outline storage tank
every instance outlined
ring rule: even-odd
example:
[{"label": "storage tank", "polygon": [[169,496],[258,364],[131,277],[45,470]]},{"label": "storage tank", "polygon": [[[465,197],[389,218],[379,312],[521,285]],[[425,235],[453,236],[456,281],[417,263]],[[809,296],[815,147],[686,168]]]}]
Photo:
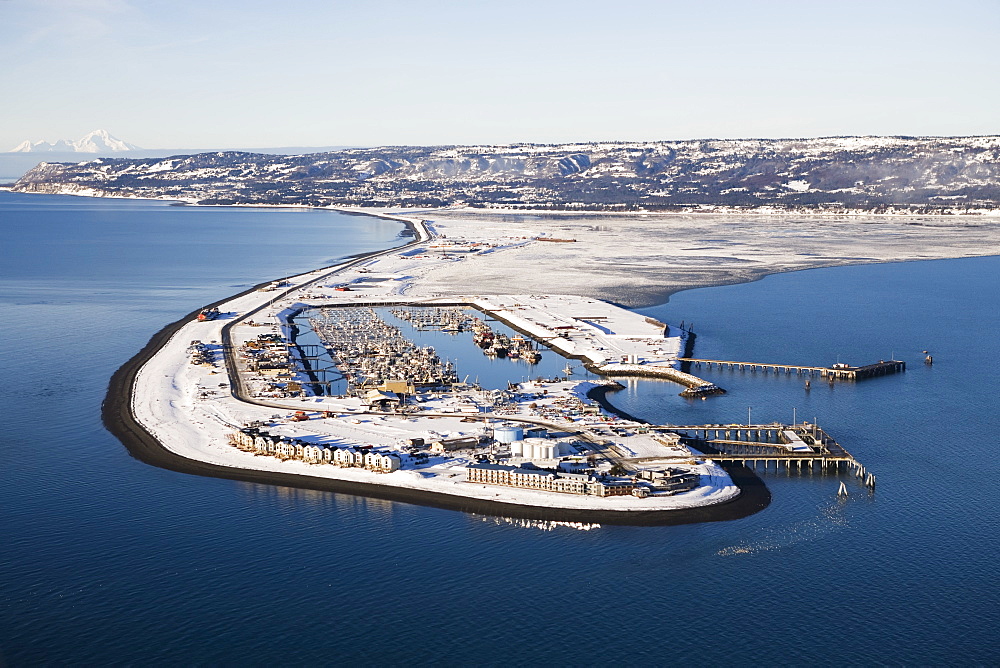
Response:
[{"label": "storage tank", "polygon": [[523,441],[516,441],[509,444],[510,449],[512,457],[520,457],[524,456]]},{"label": "storage tank", "polygon": [[509,444],[523,439],[523,429],[519,427],[507,426],[494,428],[494,438],[497,442],[502,443]]},{"label": "storage tank", "polygon": [[553,442],[547,439],[541,439],[533,438],[531,439],[524,439],[522,448],[523,457],[531,459],[552,459],[554,456],[554,446]]}]

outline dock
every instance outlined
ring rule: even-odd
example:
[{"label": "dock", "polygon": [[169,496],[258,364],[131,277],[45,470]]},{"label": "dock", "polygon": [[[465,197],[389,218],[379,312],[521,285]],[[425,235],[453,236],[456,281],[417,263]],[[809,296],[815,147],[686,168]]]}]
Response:
[{"label": "dock", "polygon": [[802,472],[815,470],[830,471],[850,470],[870,488],[874,488],[875,477],[842,446],[818,425],[809,423],[790,424],[770,423],[772,424],[664,425],[652,429],[679,434],[684,443],[704,453],[699,458],[718,462],[737,463],[754,468],[761,467],[766,470],[773,462],[775,470],[784,465],[787,470],[797,469]]},{"label": "dock", "polygon": [[904,372],[907,364],[899,360],[880,360],[879,362],[863,366],[853,366],[839,363],[829,367],[795,365],[775,363],[745,362],[738,361],[692,358],[677,358],[679,362],[698,367],[705,365],[710,369],[714,367],[753,372],[759,371],[767,373],[772,371],[776,373],[817,376],[834,380],[858,380]]}]

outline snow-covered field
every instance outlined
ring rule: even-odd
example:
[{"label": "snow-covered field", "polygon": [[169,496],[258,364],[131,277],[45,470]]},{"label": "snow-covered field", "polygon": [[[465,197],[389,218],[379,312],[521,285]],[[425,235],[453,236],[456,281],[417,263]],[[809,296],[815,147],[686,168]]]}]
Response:
[{"label": "snow-covered field", "polygon": [[[743,214],[723,215],[556,213],[503,213],[451,209],[426,212],[425,216],[451,240],[503,233],[513,238],[542,236],[576,240],[572,243],[533,243],[516,246],[501,254],[481,254],[439,268],[424,277],[414,289],[429,293],[464,292],[473,284],[480,294],[540,293],[584,295],[634,307],[662,304],[670,294],[688,288],[752,281],[773,273],[852,264],[980,256],[1000,253],[1000,217],[921,216],[831,216]],[[396,210],[390,212],[413,217],[413,211]]]}]

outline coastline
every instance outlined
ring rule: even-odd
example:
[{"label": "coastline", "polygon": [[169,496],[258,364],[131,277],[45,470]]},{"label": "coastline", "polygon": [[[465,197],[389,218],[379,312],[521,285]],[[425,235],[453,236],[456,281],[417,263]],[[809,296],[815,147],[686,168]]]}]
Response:
[{"label": "coastline", "polygon": [[[766,506],[767,493],[759,479],[734,471],[733,490],[737,494],[716,503],[702,506],[661,509],[611,510],[567,507],[555,508],[456,495],[426,490],[316,477],[291,473],[242,468],[197,460],[169,450],[140,421],[135,412],[135,386],[141,370],[172,338],[180,329],[191,323],[199,312],[193,312],[157,331],[144,347],[113,374],[102,409],[103,423],[126,447],[135,458],[160,467],[187,473],[271,484],[348,493],[459,510],[467,512],[529,519],[578,522],[583,521],[624,524],[671,524],[727,520],[746,516]],[[395,253],[402,248],[422,243],[426,238],[411,221],[395,219],[412,229],[416,237],[406,244],[355,256],[360,258]],[[221,299],[208,307],[219,306],[255,291],[268,283],[262,283],[237,294]],[[357,260],[349,260],[314,272],[355,264]]]},{"label": "coastline", "polygon": [[[110,380],[102,408],[102,423],[126,448],[131,456],[147,464],[182,473],[271,485],[357,495],[478,514],[541,521],[586,522],[638,526],[673,525],[734,520],[751,515],[764,509],[770,501],[770,494],[762,480],[746,467],[724,467],[741,493],[732,500],[706,506],[657,511],[617,511],[558,509],[482,500],[428,491],[276,472],[236,468],[194,460],[172,452],[138,422],[132,408],[132,395],[138,372],[171,337],[197,315],[199,309],[165,326],[153,335],[142,349],[115,371]],[[253,292],[259,285],[238,294]],[[237,294],[216,303],[225,303]]]},{"label": "coastline", "polygon": [[[240,468],[195,460],[170,451],[139,423],[133,410],[132,396],[139,371],[172,336],[197,315],[197,310],[163,328],[153,336],[143,349],[116,371],[111,380],[102,410],[105,425],[126,447],[135,458],[162,468],[200,475],[291,487],[331,491],[439,507],[473,513],[549,521],[587,521],[614,524],[649,525],[678,524],[736,519],[758,512],[769,504],[770,495],[763,483],[752,471],[741,466],[723,466],[740,492],[735,498],[704,506],[663,510],[614,510],[561,508],[557,509],[465,497],[426,490],[316,477],[291,473]],[[414,236],[412,241],[386,249],[350,256],[340,263],[312,271],[332,270],[355,259],[396,252],[424,241],[414,220],[395,213],[360,211],[340,211],[356,215],[371,215],[399,222]],[[720,280],[671,290],[665,297],[685,289],[742,282]],[[267,285],[268,281],[208,306],[220,305]],[[606,399],[603,403],[610,412],[621,414]],[[789,270],[776,269],[749,280]]]},{"label": "coastline", "polygon": [[[550,219],[550,223],[581,221],[587,223],[565,232],[579,237],[581,243],[561,244],[563,258],[588,286],[585,290],[565,281],[554,291],[593,297],[627,309],[643,309],[668,303],[672,295],[687,290],[755,282],[771,275],[819,268],[1000,255],[1000,210],[978,213],[931,214],[854,212],[844,213],[777,211],[575,211],[536,209],[484,209],[458,206],[430,208],[289,205],[277,204],[203,204],[174,197],[140,197],[93,190],[82,192],[67,190],[60,192],[14,191],[23,194],[45,194],[92,198],[166,202],[178,206],[274,209],[309,209],[397,221],[413,231],[413,220],[434,216],[449,225],[507,217],[535,216]],[[589,223],[603,218],[619,221],[623,226],[612,245],[637,234],[637,242],[629,250],[629,272],[609,277],[605,266],[587,266],[586,260],[595,253],[610,250],[608,239],[595,234]],[[701,231],[676,241],[650,236],[642,224],[653,220],[676,221],[686,219],[704,226]],[[701,237],[717,232],[704,221],[720,220],[738,226],[729,232],[737,242],[730,247],[720,247],[721,254],[701,255]],[[480,276],[484,287],[499,293],[531,292],[526,286],[501,286],[492,274]],[[537,254],[522,259],[512,255],[511,276],[537,265]],[[759,236],[789,245],[776,253],[751,240]],[[955,236],[953,228],[984,228],[980,238],[970,242],[965,235]],[[450,288],[464,281],[455,276],[446,276],[433,287]],[[530,221],[532,228],[546,224],[542,221]],[[743,218],[753,225],[738,227]],[[821,223],[834,224],[829,228],[815,226]],[[668,228],[672,235],[683,230]],[[835,229],[838,223],[850,229]]]}]

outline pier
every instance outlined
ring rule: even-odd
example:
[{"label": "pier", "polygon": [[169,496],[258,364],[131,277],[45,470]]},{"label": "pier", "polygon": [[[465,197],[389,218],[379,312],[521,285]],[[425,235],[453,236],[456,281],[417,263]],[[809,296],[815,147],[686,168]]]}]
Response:
[{"label": "pier", "polygon": [[680,362],[698,367],[704,364],[710,369],[714,367],[753,372],[760,371],[765,373],[807,375],[811,377],[816,375],[833,380],[858,380],[904,372],[907,363],[897,360],[882,361],[864,366],[852,366],[845,364],[836,364],[830,367],[809,366],[774,363],[746,362],[737,361],[691,358],[677,358]]},{"label": "pier", "polygon": [[675,433],[681,436],[683,442],[705,453],[697,457],[707,460],[741,464],[754,468],[761,467],[766,470],[773,462],[775,470],[783,465],[789,470],[811,471],[817,468],[821,470],[850,470],[870,488],[874,488],[875,477],[842,446],[818,425],[809,423],[791,424],[772,423],[768,424],[670,425],[654,427],[655,430]]}]

